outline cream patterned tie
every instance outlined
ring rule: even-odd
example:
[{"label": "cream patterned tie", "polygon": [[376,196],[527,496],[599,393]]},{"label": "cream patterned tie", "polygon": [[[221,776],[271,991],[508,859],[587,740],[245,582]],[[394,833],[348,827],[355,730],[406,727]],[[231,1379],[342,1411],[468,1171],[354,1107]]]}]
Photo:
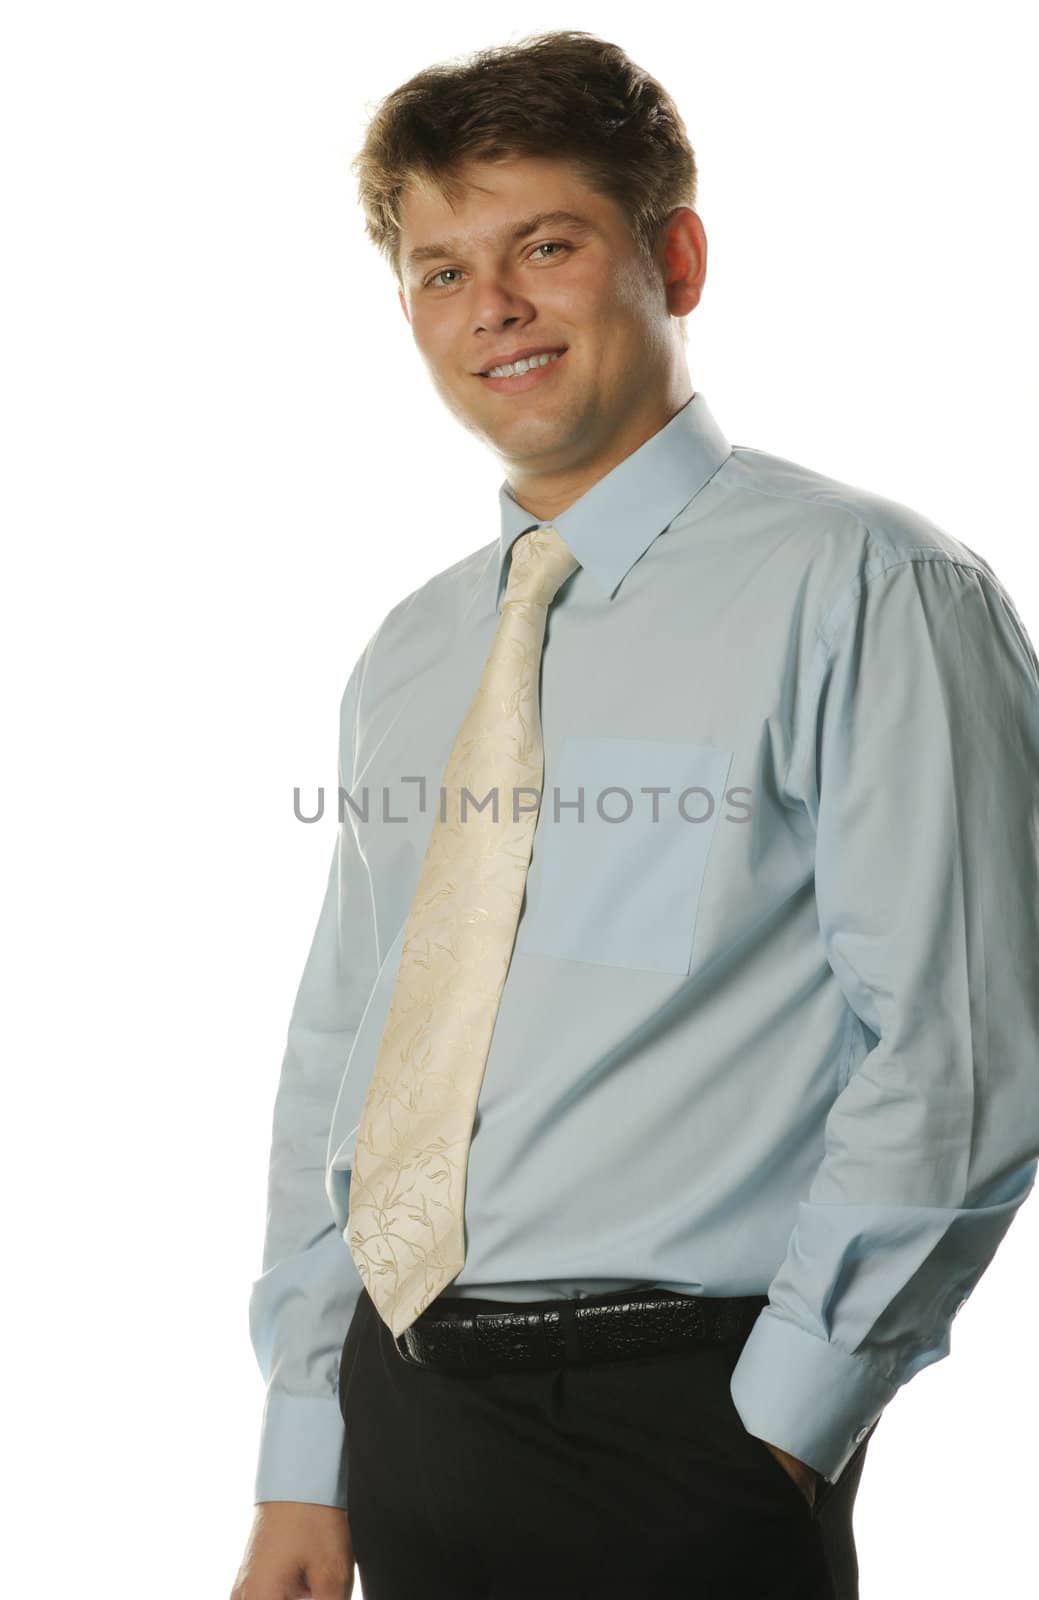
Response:
[{"label": "cream patterned tie", "polygon": [[[548,607],[561,586],[580,564],[550,524],[521,535],[512,545],[511,566],[497,628],[478,687],[450,753],[443,791],[406,926],[394,991],[357,1134],[349,1197],[347,1241],[363,1281],[382,1319],[399,1337],[465,1265],[464,1202],[470,1138],[489,1049],[516,935],[542,790],[544,757],[539,709],[539,678]],[[465,816],[460,811],[461,788],[467,789]]]}]

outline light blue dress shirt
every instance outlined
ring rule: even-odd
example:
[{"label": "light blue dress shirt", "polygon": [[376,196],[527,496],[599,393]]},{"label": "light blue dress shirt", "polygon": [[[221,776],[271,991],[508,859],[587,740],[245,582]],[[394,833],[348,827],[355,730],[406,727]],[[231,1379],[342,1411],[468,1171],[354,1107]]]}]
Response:
[{"label": "light blue dress shirt", "polygon": [[[984,559],[908,507],[756,449],[730,446],[699,392],[658,432],[553,521],[581,565],[550,607],[540,686],[546,770],[524,906],[482,1085],[467,1170],[465,1266],[446,1293],[522,1301],[654,1284],[705,1296],[769,1295],[733,1370],[731,1396],[747,1429],[835,1479],[898,1388],[950,1351],[950,1329],[1035,1181],[1039,1145],[1039,668],[1010,596]],[[514,539],[537,523],[500,487],[500,536],[426,582],[391,609],[359,655],[342,698],[338,781],[346,795],[322,908],[292,1014],[274,1113],[264,1265],[250,1298],[251,1340],[267,1386],[254,1497],[345,1506],[348,1445],[336,1397],[340,1351],[363,1284],[345,1242],[352,1152],[448,757],[492,644]]]}]

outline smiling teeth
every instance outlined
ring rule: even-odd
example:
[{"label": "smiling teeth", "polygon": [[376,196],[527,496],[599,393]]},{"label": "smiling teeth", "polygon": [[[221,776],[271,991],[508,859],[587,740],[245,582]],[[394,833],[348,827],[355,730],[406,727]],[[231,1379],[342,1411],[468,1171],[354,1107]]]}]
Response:
[{"label": "smiling teeth", "polygon": [[520,360],[514,363],[492,368],[487,375],[491,377],[507,377],[524,373],[532,368],[545,365],[552,361],[557,360],[561,352],[545,353]]}]

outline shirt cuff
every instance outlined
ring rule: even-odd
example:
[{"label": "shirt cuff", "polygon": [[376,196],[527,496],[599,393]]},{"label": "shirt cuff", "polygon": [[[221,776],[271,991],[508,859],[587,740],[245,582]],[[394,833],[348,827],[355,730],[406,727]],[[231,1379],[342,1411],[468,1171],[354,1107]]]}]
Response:
[{"label": "shirt cuff", "polygon": [[863,1360],[814,1335],[767,1307],[763,1309],[745,1342],[731,1376],[730,1390],[737,1412],[749,1432],[782,1449],[835,1482],[898,1388]]},{"label": "shirt cuff", "polygon": [[264,1408],[253,1504],[274,1500],[333,1506],[346,1510],[346,1477],[347,1455],[344,1425],[337,1397],[291,1395],[269,1388]]}]

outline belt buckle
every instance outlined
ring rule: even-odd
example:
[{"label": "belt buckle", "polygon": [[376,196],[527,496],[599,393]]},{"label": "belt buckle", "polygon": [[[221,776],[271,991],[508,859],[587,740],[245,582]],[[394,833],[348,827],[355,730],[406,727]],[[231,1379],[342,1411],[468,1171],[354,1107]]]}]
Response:
[{"label": "belt buckle", "polygon": [[[562,1297],[550,1307],[544,1307],[533,1313],[518,1306],[511,1310],[477,1311],[472,1314],[472,1322],[463,1339],[458,1364],[461,1370],[494,1371],[525,1369],[549,1370],[569,1361],[580,1362],[584,1357],[576,1322],[576,1302]],[[493,1351],[488,1351],[480,1337],[480,1326],[490,1322],[497,1323],[514,1353],[497,1359]]]},{"label": "belt buckle", "polygon": [[[503,1371],[521,1369],[547,1370],[559,1365],[560,1357],[555,1318],[559,1316],[565,1340],[567,1329],[566,1302],[561,1300],[558,1305],[540,1309],[533,1313],[518,1306],[511,1310],[480,1311],[473,1314],[472,1326],[465,1340],[465,1348],[471,1354],[473,1368],[485,1371]],[[498,1324],[514,1353],[495,1360],[494,1352],[488,1352],[480,1339],[480,1324],[492,1321]]]}]

